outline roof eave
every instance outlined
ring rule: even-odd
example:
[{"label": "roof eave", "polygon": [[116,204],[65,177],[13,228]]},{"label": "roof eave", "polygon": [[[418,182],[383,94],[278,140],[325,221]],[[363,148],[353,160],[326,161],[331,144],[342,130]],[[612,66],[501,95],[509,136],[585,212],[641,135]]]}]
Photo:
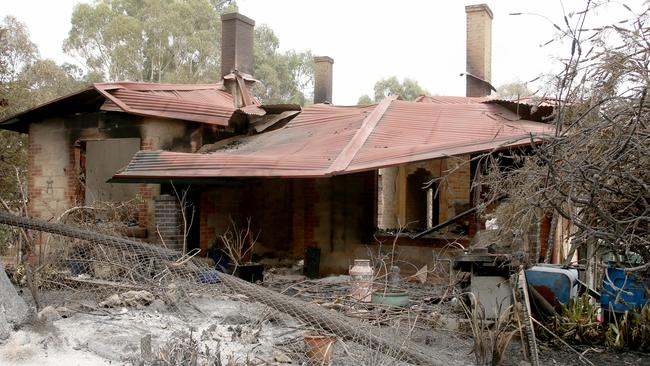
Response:
[{"label": "roof eave", "polygon": [[10,116],[0,121],[0,129],[8,130],[23,133],[28,133],[28,125],[44,113],[48,109],[57,107],[68,102],[72,103],[73,100],[83,97],[86,98],[88,94],[96,94],[96,96],[101,95],[97,91],[94,86],[91,85],[79,91],[62,96]]}]

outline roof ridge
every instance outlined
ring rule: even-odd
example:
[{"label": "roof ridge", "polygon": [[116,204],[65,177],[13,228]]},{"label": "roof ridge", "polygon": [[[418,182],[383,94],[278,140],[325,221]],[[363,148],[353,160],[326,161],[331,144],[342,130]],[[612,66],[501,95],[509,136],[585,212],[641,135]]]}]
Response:
[{"label": "roof ridge", "polygon": [[392,102],[398,98],[398,96],[394,95],[382,100],[376,107],[363,121],[359,129],[345,147],[341,151],[325,173],[328,175],[332,175],[345,170],[349,166],[374,130],[377,125]]}]

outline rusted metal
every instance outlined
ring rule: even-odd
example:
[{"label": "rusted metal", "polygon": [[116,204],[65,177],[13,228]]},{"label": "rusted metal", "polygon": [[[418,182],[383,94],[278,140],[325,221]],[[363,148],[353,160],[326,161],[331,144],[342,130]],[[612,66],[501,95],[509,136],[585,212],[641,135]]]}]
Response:
[{"label": "rusted metal", "polygon": [[226,126],[235,109],[232,105],[226,107],[223,100],[233,102],[229,94],[217,90],[213,91],[214,103],[208,102],[196,102],[196,98],[192,98],[192,91],[179,92],[174,96],[163,95],[142,91],[134,91],[126,89],[114,89],[106,91],[99,89],[107,98],[101,109],[109,111],[118,111],[147,116],[170,118]]},{"label": "rusted metal", "polygon": [[345,107],[317,104],[309,107],[280,129],[242,138],[209,154],[200,155],[185,153],[140,151],[128,166],[113,177],[113,181],[123,181],[154,178],[172,179],[177,178],[265,177],[322,177],[376,169],[405,163],[483,151],[488,151],[537,142],[545,135],[552,132],[552,126],[519,119],[515,114],[496,104],[474,103],[424,103],[402,101],[391,98],[377,105]]},{"label": "rusted metal", "polygon": [[[98,83],[93,85],[106,99],[101,110],[120,111],[139,115],[178,119],[222,126],[228,126],[230,119],[237,110],[232,95],[225,91],[222,84],[166,84],[144,83]],[[262,116],[267,112],[259,108],[260,102],[252,98],[242,81],[242,94],[247,96],[245,110],[238,110],[245,114]]]},{"label": "rusted metal", "polygon": [[557,100],[548,98],[539,98],[526,97],[512,100],[506,99],[494,98],[486,101],[486,103],[491,103],[500,105],[508,109],[522,118],[525,119],[542,122],[550,122],[552,116],[555,109],[559,104]]},{"label": "rusted metal", "polygon": [[480,103],[456,104],[428,103],[416,103],[396,100],[392,102],[391,106],[348,168],[347,172],[368,170],[411,162],[485,151],[530,143],[539,136],[550,132],[550,127],[543,124],[522,120],[506,109],[497,105]]},{"label": "rusted metal", "polygon": [[[83,90],[51,101],[1,121],[0,128],[23,132],[27,132],[28,124],[41,118],[50,117],[58,113],[67,114],[74,112],[97,110],[124,112],[137,115],[153,117],[169,118],[215,125],[224,127],[229,125],[229,121],[235,113],[242,113],[246,115],[262,116],[268,113],[257,99],[252,96],[243,81],[255,80],[240,76],[236,77],[242,81],[238,86],[247,104],[239,110],[235,107],[232,95],[225,91],[222,83],[208,84],[177,84],[126,82],[96,83]],[[296,110],[295,106],[290,105],[287,110]]]},{"label": "rusted metal", "polygon": [[364,145],[369,137],[373,132],[379,122],[382,118],[393,101],[397,99],[397,96],[390,96],[379,103],[375,109],[365,118],[361,126],[349,142],[337,157],[327,171],[327,174],[334,174],[345,171]]}]

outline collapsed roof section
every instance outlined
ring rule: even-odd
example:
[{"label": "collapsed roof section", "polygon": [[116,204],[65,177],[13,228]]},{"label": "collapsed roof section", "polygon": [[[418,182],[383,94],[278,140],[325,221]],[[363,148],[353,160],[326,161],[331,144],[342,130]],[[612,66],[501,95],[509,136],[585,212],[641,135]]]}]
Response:
[{"label": "collapsed roof section", "polygon": [[226,92],[222,84],[197,84],[193,85],[173,84],[127,83],[103,83],[101,84],[92,84],[94,88],[106,98],[100,109],[107,111],[125,112],[131,114],[154,117],[170,118],[223,126],[228,126],[228,122],[235,109],[232,95]]},{"label": "collapsed roof section", "polygon": [[[236,124],[241,126],[243,118],[253,127],[259,129],[259,124],[269,125],[269,121],[276,122],[295,115],[301,109],[298,105],[264,106],[250,93],[244,81],[255,81],[244,74],[234,73],[225,77],[236,80],[237,93],[247,102],[238,109],[232,95],[227,91],[222,83],[208,84],[175,84],[130,82],[95,83],[83,90],[51,101],[1,121],[0,128],[19,132],[27,133],[29,123],[48,118],[98,110],[129,113],[135,115],[150,117],[168,118],[219,126],[226,128]],[[269,115],[279,115],[283,118]],[[281,113],[288,111],[295,113]]]},{"label": "collapsed roof section", "polygon": [[139,151],[126,168],[114,175],[113,182],[188,180],[200,180],[230,177],[324,177],[370,170],[412,162],[523,145],[538,142],[553,129],[550,125],[521,119],[507,109],[497,104],[452,101],[433,103],[409,102],[390,97],[375,105],[346,107],[318,104],[306,108],[295,118],[279,129],[252,136],[235,138],[206,154],[197,154],[156,151]]}]

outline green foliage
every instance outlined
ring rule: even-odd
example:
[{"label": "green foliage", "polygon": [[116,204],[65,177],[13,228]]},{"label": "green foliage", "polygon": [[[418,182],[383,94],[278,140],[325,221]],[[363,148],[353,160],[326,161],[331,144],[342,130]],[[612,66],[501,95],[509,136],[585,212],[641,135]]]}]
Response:
[{"label": "green foliage", "polygon": [[[603,345],[610,348],[619,349],[627,348],[646,352],[650,351],[650,306],[646,305],[638,311],[630,311],[618,316],[612,315],[609,324],[605,326],[597,320],[599,304],[591,305],[589,295],[572,298],[563,308],[560,316],[552,318],[548,327],[551,331],[569,343],[594,346]],[[538,332],[541,339],[551,339],[550,335],[541,328]]]},{"label": "green foliage", "polygon": [[399,95],[404,100],[413,100],[421,95],[426,95],[430,94],[427,90],[421,87],[415,79],[405,78],[402,83],[394,76],[391,77],[386,79],[382,79],[376,83],[374,87],[375,95],[375,102],[379,102],[386,97],[392,95]]},{"label": "green foliage", "polygon": [[406,78],[401,82],[394,76],[388,78],[382,79],[376,82],[374,86],[374,101],[367,94],[360,97],[357,104],[361,105],[364,104],[370,104],[374,102],[379,102],[385,98],[392,95],[398,95],[401,99],[411,101],[422,95],[431,95],[428,91],[420,86],[418,82],[414,79]]},{"label": "green foliage", "polygon": [[[569,343],[578,344],[593,344],[595,345],[602,344],[604,340],[604,328],[597,318],[598,307],[591,304],[589,296],[585,295],[579,297],[575,297],[570,300],[568,304],[564,305],[560,316],[553,318],[548,327],[551,331]],[[544,338],[545,332],[540,329],[540,336]]]},{"label": "green foliage", "polygon": [[357,104],[360,105],[365,105],[372,104],[373,102],[373,100],[366,94],[367,95],[362,95],[358,100]]},{"label": "green foliage", "polygon": [[219,10],[207,0],[153,0],[141,1],[119,0],[103,0],[92,4],[78,4],[73,11],[71,22],[72,26],[63,48],[68,54],[81,58],[90,71],[98,73],[111,80],[151,81],[156,82],[198,82],[218,79],[220,50],[218,43],[221,29]]},{"label": "green foliage", "polygon": [[[93,4],[77,4],[71,19],[72,27],[64,44],[64,51],[83,60],[88,70],[109,80],[123,80],[180,83],[205,83],[218,81],[220,77],[220,64],[221,14],[238,10],[235,2],[210,0],[150,0],[142,1],[120,0],[101,0]],[[255,78],[264,82],[254,90],[264,103],[290,103],[305,104],[310,97],[305,91],[311,90],[313,72],[311,52],[297,52],[292,50],[282,53],[278,51],[279,40],[268,26],[260,25],[255,30]]]},{"label": "green foliage", "polygon": [[255,78],[261,80],[262,84],[256,87],[255,94],[265,103],[291,103],[305,105],[311,97],[306,91],[313,89],[313,64],[311,51],[299,52],[292,50],[282,53],[278,52],[279,44],[279,39],[267,25],[261,25],[256,28],[255,35],[255,47],[254,51],[255,63]]},{"label": "green foliage", "polygon": [[34,61],[38,58],[38,53],[36,45],[29,39],[29,34],[24,24],[20,22],[13,16],[6,16],[0,25],[0,84],[5,85],[13,81],[24,67]]},{"label": "green foliage", "polygon": [[650,306],[646,304],[638,311],[625,312],[620,319],[616,318],[609,324],[606,335],[606,340],[605,344],[609,347],[617,349],[622,349],[626,348],[646,352],[650,352]]}]

